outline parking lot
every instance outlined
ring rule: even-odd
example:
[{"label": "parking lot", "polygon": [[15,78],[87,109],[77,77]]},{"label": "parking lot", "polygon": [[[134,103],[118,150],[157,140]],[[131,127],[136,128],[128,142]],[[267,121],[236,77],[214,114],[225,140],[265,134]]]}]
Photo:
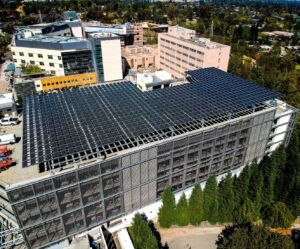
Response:
[{"label": "parking lot", "polygon": [[[12,151],[12,160],[17,163],[5,171],[14,171],[18,169],[17,168],[21,167],[22,155],[22,137],[21,139],[22,131],[22,124],[20,114],[19,116],[19,121],[18,125],[11,126],[13,125],[5,126],[0,126],[0,135],[11,134],[15,134],[16,138],[16,143],[12,145],[8,145],[8,146]],[[7,175],[8,172],[6,174],[4,170],[2,173],[1,171],[2,176],[3,174]]]}]

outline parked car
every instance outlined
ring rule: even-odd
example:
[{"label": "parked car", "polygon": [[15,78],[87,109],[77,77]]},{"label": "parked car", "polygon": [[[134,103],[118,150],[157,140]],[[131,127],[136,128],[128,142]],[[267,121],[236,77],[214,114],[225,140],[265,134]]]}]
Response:
[{"label": "parked car", "polygon": [[1,173],[4,169],[5,170],[11,166],[12,166],[13,163],[11,158],[0,158],[0,171]]},{"label": "parked car", "polygon": [[8,134],[4,135],[1,135],[0,138],[0,145],[12,144],[16,143],[16,138],[15,134]]},{"label": "parked car", "polygon": [[16,117],[5,117],[0,120],[0,125],[4,126],[7,125],[17,125],[18,123],[18,118]]}]

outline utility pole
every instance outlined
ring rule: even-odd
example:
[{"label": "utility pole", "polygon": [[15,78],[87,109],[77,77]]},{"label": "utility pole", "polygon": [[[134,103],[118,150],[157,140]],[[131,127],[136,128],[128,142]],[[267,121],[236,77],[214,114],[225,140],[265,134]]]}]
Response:
[{"label": "utility pole", "polygon": [[214,35],[214,26],[213,28],[214,24],[214,21],[212,20],[211,24],[210,37],[212,38]]}]

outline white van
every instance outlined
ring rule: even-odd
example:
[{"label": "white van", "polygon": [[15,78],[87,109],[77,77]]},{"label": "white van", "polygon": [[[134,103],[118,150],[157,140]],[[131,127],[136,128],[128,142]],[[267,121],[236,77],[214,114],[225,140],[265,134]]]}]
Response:
[{"label": "white van", "polygon": [[1,135],[0,138],[0,145],[12,144],[16,143],[16,138],[15,134],[8,134],[4,135]]},{"label": "white van", "polygon": [[4,118],[0,120],[0,125],[4,126],[9,125],[17,125],[18,123],[18,118],[16,117],[4,117]]}]

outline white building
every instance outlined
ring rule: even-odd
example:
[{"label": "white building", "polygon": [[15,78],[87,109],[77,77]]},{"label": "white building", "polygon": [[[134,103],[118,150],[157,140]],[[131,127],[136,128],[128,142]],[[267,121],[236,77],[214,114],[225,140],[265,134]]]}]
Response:
[{"label": "white building", "polygon": [[17,114],[17,111],[15,101],[13,95],[13,93],[6,93],[4,94],[0,94],[0,111],[3,116],[7,114],[11,114],[13,116]]},{"label": "white building", "polygon": [[39,35],[25,38],[14,37],[15,39],[11,46],[11,49],[15,66],[20,67],[28,64],[37,65],[44,70],[49,72],[54,75],[59,76],[74,74],[91,72],[94,71],[92,60],[92,55],[88,40],[72,37],[51,36]]},{"label": "white building", "polygon": [[156,89],[160,89],[165,87],[169,87],[170,83],[172,82],[172,78],[171,74],[165,71],[157,71],[153,73],[137,73],[136,76],[136,82],[138,87],[143,91],[147,91]]},{"label": "white building", "polygon": [[116,35],[97,33],[92,35],[89,39],[85,39],[73,37],[40,35],[20,37],[16,36],[12,44],[11,49],[13,55],[13,59],[16,67],[21,67],[28,64],[37,65],[46,71],[56,76],[64,76],[87,73],[96,72],[98,81],[108,81],[119,80],[123,78],[122,70],[122,66],[120,38]]},{"label": "white building", "polygon": [[90,36],[91,38],[90,40],[92,44],[93,55],[94,62],[96,66],[97,70],[96,69],[97,76],[100,81],[110,81],[119,80],[123,78],[122,62],[121,51],[121,47],[120,38],[116,35],[105,33],[95,33]]}]

